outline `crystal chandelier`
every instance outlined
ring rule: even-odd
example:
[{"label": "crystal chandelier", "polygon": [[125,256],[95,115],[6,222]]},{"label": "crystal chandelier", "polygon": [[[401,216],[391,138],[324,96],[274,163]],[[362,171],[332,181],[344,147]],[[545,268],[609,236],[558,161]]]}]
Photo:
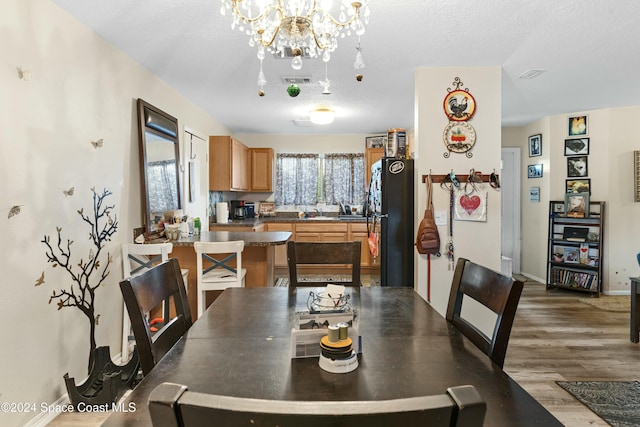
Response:
[{"label": "crystal chandelier", "polygon": [[[221,14],[225,16],[229,10],[233,13],[231,27],[245,33],[250,37],[249,46],[258,46],[258,58],[262,61],[265,55],[265,50],[272,54],[293,56],[292,67],[297,70],[302,67],[302,57],[307,56],[312,58],[321,57],[326,62],[330,61],[331,54],[337,47],[339,39],[354,33],[359,36],[364,34],[369,18],[368,0],[354,1],[338,0],[339,6],[334,7],[331,0],[222,0]],[[337,18],[334,11],[338,11]]]}]

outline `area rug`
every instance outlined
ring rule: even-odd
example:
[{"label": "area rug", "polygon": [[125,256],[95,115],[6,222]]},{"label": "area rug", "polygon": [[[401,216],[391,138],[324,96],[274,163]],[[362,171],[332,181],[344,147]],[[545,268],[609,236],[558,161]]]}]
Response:
[{"label": "area rug", "polygon": [[598,298],[578,298],[578,301],[592,306],[599,309],[607,311],[616,312],[630,312],[630,296],[601,296]]},{"label": "area rug", "polygon": [[615,427],[636,427],[640,425],[640,382],[636,381],[617,381],[611,382],[601,381],[579,382],[567,382],[557,381],[557,384],[563,388],[605,421]]}]

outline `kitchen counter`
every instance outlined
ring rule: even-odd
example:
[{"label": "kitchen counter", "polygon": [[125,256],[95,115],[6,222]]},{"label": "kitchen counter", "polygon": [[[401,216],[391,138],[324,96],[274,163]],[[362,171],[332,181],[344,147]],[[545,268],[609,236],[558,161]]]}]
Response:
[{"label": "kitchen counter", "polygon": [[366,222],[366,217],[353,215],[355,216],[346,216],[342,217],[334,216],[302,218],[284,216],[264,217],[251,219],[231,220],[227,223],[210,223],[210,228],[214,229],[218,227],[239,227],[237,226],[250,228],[269,223],[316,223],[330,223],[359,222],[363,223]]},{"label": "kitchen counter", "polygon": [[[197,319],[197,257],[193,246],[195,241],[212,242],[243,240],[245,244],[242,256],[242,265],[247,271],[245,282],[245,287],[266,287],[273,286],[275,281],[275,247],[286,244],[292,234],[286,231],[276,232],[230,231],[205,231],[199,236],[194,236],[173,241],[173,250],[170,256],[178,258],[181,268],[189,269],[187,289],[189,303],[193,319]],[[207,302],[210,303],[214,299],[214,292],[207,292]]]},{"label": "kitchen counter", "polygon": [[[224,242],[242,240],[245,242],[245,248],[250,247],[261,247],[283,245],[291,236],[291,232],[249,232],[213,231],[202,232],[200,236],[194,236],[183,238],[172,242],[174,247],[193,247],[194,242]],[[247,224],[248,226],[254,224]]]}]

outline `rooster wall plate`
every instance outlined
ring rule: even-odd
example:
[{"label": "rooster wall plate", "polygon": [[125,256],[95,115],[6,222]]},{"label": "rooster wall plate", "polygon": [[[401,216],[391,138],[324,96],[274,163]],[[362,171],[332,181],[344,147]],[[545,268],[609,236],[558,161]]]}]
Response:
[{"label": "rooster wall plate", "polygon": [[443,104],[444,112],[450,121],[467,121],[474,115],[476,108],[476,103],[474,97],[466,90],[457,89],[450,92],[445,96]]},{"label": "rooster wall plate", "polygon": [[445,129],[443,133],[443,137],[444,143],[448,151],[444,153],[444,157],[448,158],[451,152],[460,153],[465,153],[468,158],[472,157],[471,149],[475,143],[476,139],[476,133],[474,128],[467,122],[450,122]]}]

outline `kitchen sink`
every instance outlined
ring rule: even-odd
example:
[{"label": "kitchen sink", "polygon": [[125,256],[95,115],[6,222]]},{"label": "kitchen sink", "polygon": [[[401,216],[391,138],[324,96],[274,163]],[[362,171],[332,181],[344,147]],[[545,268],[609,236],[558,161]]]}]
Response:
[{"label": "kitchen sink", "polygon": [[338,218],[339,217],[329,216],[317,216],[313,217],[306,218],[306,219],[311,220],[337,220]]}]

